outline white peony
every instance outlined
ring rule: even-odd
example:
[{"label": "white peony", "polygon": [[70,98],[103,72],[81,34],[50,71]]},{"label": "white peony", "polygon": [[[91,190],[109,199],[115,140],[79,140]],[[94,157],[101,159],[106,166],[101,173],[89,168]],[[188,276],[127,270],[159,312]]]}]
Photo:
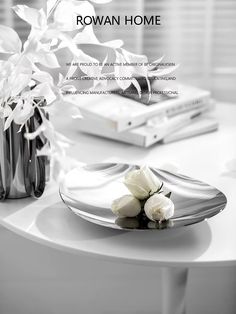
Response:
[{"label": "white peony", "polygon": [[117,216],[122,218],[123,217],[134,217],[138,215],[141,211],[141,205],[139,200],[132,195],[125,195],[115,200],[114,200],[111,206],[112,212]]},{"label": "white peony", "polygon": [[149,196],[154,194],[161,187],[162,183],[147,166],[143,166],[138,170],[134,170],[129,172],[125,177],[124,183],[131,193],[137,198],[141,200],[148,198]]},{"label": "white peony", "polygon": [[174,212],[174,205],[172,201],[169,198],[162,194],[155,194],[149,198],[146,202],[144,206],[144,210],[146,215],[150,220],[155,221],[160,221],[167,220],[173,216]]}]

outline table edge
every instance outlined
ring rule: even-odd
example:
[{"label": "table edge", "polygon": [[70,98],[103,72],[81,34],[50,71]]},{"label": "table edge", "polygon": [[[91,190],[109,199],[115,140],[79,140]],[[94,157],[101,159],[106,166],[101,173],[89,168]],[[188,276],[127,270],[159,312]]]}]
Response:
[{"label": "table edge", "polygon": [[146,266],[157,267],[184,267],[189,268],[212,267],[227,267],[236,266],[236,260],[230,260],[208,261],[166,261],[168,262],[162,261],[138,260],[137,259],[127,258],[120,256],[108,255],[107,253],[106,255],[95,252],[80,250],[59,244],[48,239],[44,239],[15,228],[1,220],[0,221],[0,225],[6,229],[26,239],[41,245],[44,245],[50,248],[58,250],[62,252],[71,254],[76,255],[80,255],[86,257],[93,258],[105,261],[113,262],[117,262],[126,264],[130,264]]}]

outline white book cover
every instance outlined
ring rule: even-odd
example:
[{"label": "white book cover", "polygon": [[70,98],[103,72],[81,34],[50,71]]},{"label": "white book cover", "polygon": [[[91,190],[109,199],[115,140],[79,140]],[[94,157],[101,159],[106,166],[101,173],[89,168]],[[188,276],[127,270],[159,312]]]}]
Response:
[{"label": "white book cover", "polygon": [[208,117],[203,117],[205,116],[201,117],[200,117],[192,122],[192,123],[179,130],[178,131],[168,135],[163,139],[163,143],[166,144],[172,142],[181,140],[187,138],[193,137],[195,136],[204,134],[215,131],[218,129],[219,125],[218,121],[214,118]]},{"label": "white book cover", "polygon": [[158,115],[166,115],[170,117],[178,114],[184,112],[203,106],[209,102],[210,98],[210,93],[211,92],[194,87],[182,85],[179,88],[179,96],[175,98],[168,98],[168,99],[152,105],[145,105],[131,99],[117,95],[101,95],[77,96],[73,99],[78,103],[81,113],[86,118],[101,120],[105,126],[117,131],[122,131],[127,130],[144,123],[151,117]]},{"label": "white book cover", "polygon": [[142,125],[126,131],[120,132],[115,131],[104,125],[101,121],[92,119],[82,118],[78,119],[77,125],[79,130],[83,132],[92,134],[94,135],[112,139],[123,142],[129,143],[135,145],[144,147],[148,147],[160,141],[168,135],[172,134],[188,125],[200,115],[212,108],[211,106],[206,106],[201,108],[195,109],[190,111],[171,118],[165,117],[157,117],[149,119],[146,123]]}]

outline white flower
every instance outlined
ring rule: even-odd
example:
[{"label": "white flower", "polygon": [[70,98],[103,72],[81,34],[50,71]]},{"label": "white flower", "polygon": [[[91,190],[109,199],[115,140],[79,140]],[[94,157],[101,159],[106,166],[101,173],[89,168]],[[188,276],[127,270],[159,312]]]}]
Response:
[{"label": "white flower", "polygon": [[113,201],[111,208],[113,213],[117,216],[122,218],[123,217],[134,217],[138,215],[140,213],[141,209],[141,205],[138,199],[136,198],[132,195],[125,195]]},{"label": "white flower", "polygon": [[146,215],[150,220],[155,221],[160,221],[167,220],[173,216],[174,212],[174,205],[172,201],[167,197],[162,194],[155,194],[149,198],[146,202],[144,206],[144,210]]},{"label": "white flower", "polygon": [[149,196],[154,194],[161,187],[162,183],[147,166],[143,166],[138,170],[134,170],[129,172],[125,177],[124,183],[131,193],[137,198],[141,200],[148,198]]}]

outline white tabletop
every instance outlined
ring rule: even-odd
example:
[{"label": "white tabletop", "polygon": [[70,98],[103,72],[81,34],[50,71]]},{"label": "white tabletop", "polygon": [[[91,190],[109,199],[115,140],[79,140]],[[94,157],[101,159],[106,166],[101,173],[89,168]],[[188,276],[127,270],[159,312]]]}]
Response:
[{"label": "white tabletop", "polygon": [[76,129],[76,122],[63,121],[63,128],[66,132],[76,143],[70,150],[69,154],[84,163],[102,162],[106,161],[125,162],[141,164],[145,163],[157,167],[167,163],[173,163],[178,164],[181,173],[200,179],[220,189],[227,197],[228,203],[224,211],[207,221],[191,226],[178,229],[157,231],[127,232],[105,228],[86,222],[69,211],[62,202],[58,194],[58,188],[55,183],[48,186],[45,193],[41,199],[37,200],[30,198],[18,200],[8,200],[0,204],[0,224],[22,236],[52,247],[79,254],[85,254],[104,259],[113,259],[127,262],[161,266],[179,266],[188,267],[212,265],[236,265],[236,198],[235,193],[236,173],[229,173],[225,166],[227,162],[236,158],[236,105],[226,104],[218,104],[216,114],[220,122],[220,131],[170,144],[162,145],[156,145],[151,148],[147,149],[81,134]]}]

